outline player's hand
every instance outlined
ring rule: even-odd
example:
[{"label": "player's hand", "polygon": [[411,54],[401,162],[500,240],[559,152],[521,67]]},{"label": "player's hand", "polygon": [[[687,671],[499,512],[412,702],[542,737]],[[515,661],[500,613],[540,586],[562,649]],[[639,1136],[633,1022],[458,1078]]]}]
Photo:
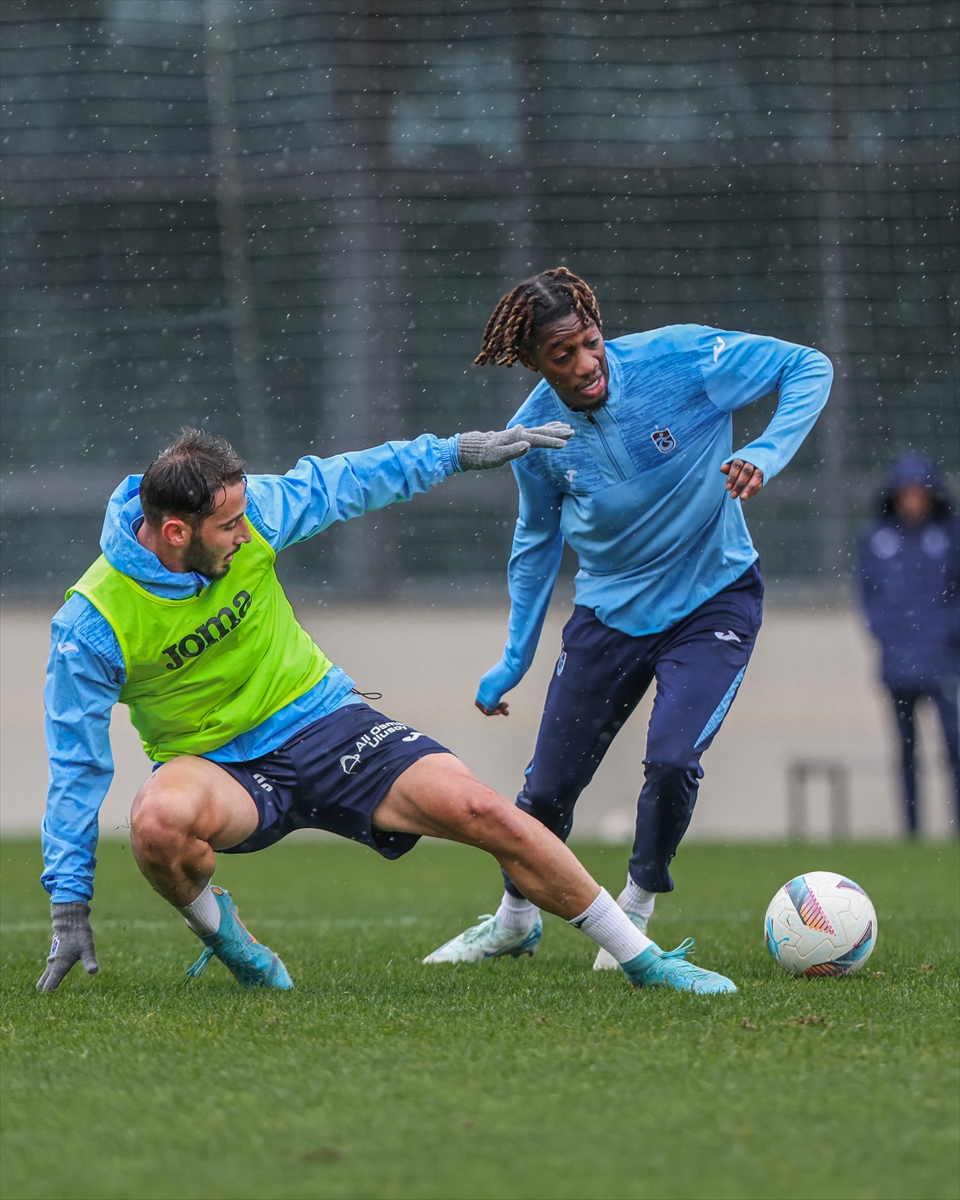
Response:
[{"label": "player's hand", "polygon": [[54,992],[77,961],[82,961],[85,970],[90,974],[98,973],[99,965],[96,955],[92,928],[89,920],[90,906],[83,902],[51,903],[51,912],[53,927],[53,940],[46,967],[36,986],[39,992]]},{"label": "player's hand", "polygon": [[526,454],[531,448],[562,449],[575,432],[572,427],[562,422],[552,422],[544,426],[527,429],[519,425],[506,430],[485,432],[473,431],[458,435],[457,456],[462,470],[483,470],[501,467],[510,461]]},{"label": "player's hand", "polygon": [[748,499],[759,492],[763,485],[763,473],[761,469],[741,459],[735,458],[731,461],[720,466],[720,471],[727,475],[726,490],[730,492],[731,498],[744,500]]},{"label": "player's hand", "polygon": [[502,659],[491,668],[481,678],[475,698],[476,707],[486,716],[509,716],[509,705],[502,698],[504,694],[518,685],[523,676],[523,672],[511,667]]}]

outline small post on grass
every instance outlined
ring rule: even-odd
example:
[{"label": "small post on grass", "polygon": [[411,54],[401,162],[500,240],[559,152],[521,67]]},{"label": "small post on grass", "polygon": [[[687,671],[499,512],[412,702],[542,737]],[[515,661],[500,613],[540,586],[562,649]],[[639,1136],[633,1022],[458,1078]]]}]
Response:
[{"label": "small post on grass", "polygon": [[802,838],[808,835],[808,783],[819,778],[825,780],[828,787],[830,827],[831,836],[835,839],[844,839],[850,836],[849,785],[847,768],[841,763],[818,760],[796,760],[789,766],[787,784],[788,832],[791,837]]}]

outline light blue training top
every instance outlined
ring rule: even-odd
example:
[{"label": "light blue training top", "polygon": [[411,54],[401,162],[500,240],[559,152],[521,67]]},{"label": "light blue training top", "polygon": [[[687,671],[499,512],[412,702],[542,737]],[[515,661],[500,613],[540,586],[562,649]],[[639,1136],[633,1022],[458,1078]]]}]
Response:
[{"label": "light blue training top", "polygon": [[[124,659],[110,624],[84,597],[75,593],[54,616],[44,695],[46,744],[49,758],[49,786],[42,832],[44,870],[41,880],[54,902],[88,901],[93,894],[99,810],[113,777],[114,766],[109,739],[110,716],[125,681]],[[326,458],[304,457],[285,475],[248,476],[246,517],[277,553],[335,524],[423,492],[460,470],[455,438],[442,439],[426,434],[410,442],[391,442],[377,448]],[[210,581],[200,574],[171,572],[135,538],[143,517],[138,491],[141,475],[125,478],[108,502],[100,545],[110,564],[156,595],[177,599],[197,595]],[[313,688],[250,731],[204,756],[216,761],[246,761],[271,752],[309,724],[348,704],[360,702],[351,679],[336,665]]]},{"label": "light blue training top", "polygon": [[767,485],[796,452],[826,402],[834,373],[828,359],[818,351],[772,338],[696,325],[678,325],[622,337],[605,343],[610,372],[608,402],[590,415],[569,410],[544,380],[534,389],[509,424],[538,425],[558,419],[570,422],[578,433],[561,451],[532,451],[512,464],[519,487],[519,514],[507,572],[511,604],[507,641],[501,661],[482,677],[476,699],[490,710],[523,678],[533,659],[558,572],[565,540],[578,554],[575,603],[592,609],[603,623],[636,637],[668,629],[745,572],[757,557],[738,501],[730,498],[720,466],[732,459],[732,412],[775,390],[780,395],[776,412],[762,436],[735,453],[762,470]]}]

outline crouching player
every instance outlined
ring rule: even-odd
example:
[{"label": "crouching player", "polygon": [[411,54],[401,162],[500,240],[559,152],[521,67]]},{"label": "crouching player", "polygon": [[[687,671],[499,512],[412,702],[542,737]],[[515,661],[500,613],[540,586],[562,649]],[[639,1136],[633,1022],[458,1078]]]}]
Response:
[{"label": "crouching player", "polygon": [[[829,361],[815,350],[772,338],[683,324],[604,341],[596,297],[584,281],[561,267],[526,280],[501,299],[488,323],[477,363],[522,364],[542,377],[514,418],[518,424],[563,419],[573,423],[578,436],[556,453],[514,463],[521,500],[508,576],[512,606],[503,658],[482,678],[475,703],[486,715],[509,714],[504,694],[517,685],[531,665],[566,541],[578,554],[575,606],[563,634],[535,748],[517,804],[565,840],[571,830],[575,805],[617,733],[655,679],[656,693],[648,734],[632,855],[620,904],[644,936],[658,895],[674,887],[668,868],[692,815],[702,771],[699,761],[717,733],[744,675],[761,621],[763,586],[756,554],[738,501],[747,500],[791,460],[827,399],[833,373]],[[436,950],[425,962],[473,961],[539,942],[537,905],[507,874],[499,912]],[[734,455],[731,412],[776,390],[778,407],[764,434]],[[614,959],[600,951],[594,969],[616,967]]]},{"label": "crouching player", "polygon": [[627,918],[554,834],[478,781],[454,756],[424,734],[371,709],[297,622],[273,569],[277,552],[342,520],[412,497],[460,470],[496,467],[526,453],[556,452],[573,431],[558,423],[545,429],[470,433],[442,441],[431,435],[327,459],[303,458],[286,476],[247,476],[227,442],[187,430],[139,476],[129,476],[114,492],[107,510],[99,558],[71,590],[54,623],[45,699],[51,781],[43,826],[44,886],[52,896],[53,944],[38,990],[53,991],[78,959],[91,974],[98,969],[90,920],[99,809],[113,772],[107,729],[115,702],[127,703],[148,755],[159,765],[133,801],[131,843],[138,865],[155,890],[178,910],[206,947],[190,973],[198,974],[215,954],[242,984],[287,989],[294,985],[278,955],[254,939],[241,923],[229,893],[211,884],[217,853],[247,853],[269,846],[296,828],[323,828],[364,843],[391,860],[409,851],[423,834],[484,847],[534,903],[572,922],[613,955],[634,983],[657,983],[665,969]]}]

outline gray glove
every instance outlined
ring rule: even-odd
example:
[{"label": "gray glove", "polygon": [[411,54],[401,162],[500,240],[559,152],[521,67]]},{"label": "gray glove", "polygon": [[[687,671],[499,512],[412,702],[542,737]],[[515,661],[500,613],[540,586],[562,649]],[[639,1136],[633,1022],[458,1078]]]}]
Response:
[{"label": "gray glove", "polygon": [[84,902],[69,902],[65,903],[51,903],[51,914],[53,926],[53,940],[46,968],[36,986],[38,991],[47,992],[56,990],[66,975],[78,960],[82,962],[85,969],[89,974],[98,973],[99,966],[95,951],[93,934],[89,919],[90,907]]},{"label": "gray glove", "polygon": [[519,425],[506,430],[485,432],[473,431],[458,435],[457,450],[458,459],[462,470],[482,470],[501,467],[510,461],[524,455],[532,448],[562,449],[575,432],[571,426],[561,422],[552,422],[544,426],[527,429]]}]

